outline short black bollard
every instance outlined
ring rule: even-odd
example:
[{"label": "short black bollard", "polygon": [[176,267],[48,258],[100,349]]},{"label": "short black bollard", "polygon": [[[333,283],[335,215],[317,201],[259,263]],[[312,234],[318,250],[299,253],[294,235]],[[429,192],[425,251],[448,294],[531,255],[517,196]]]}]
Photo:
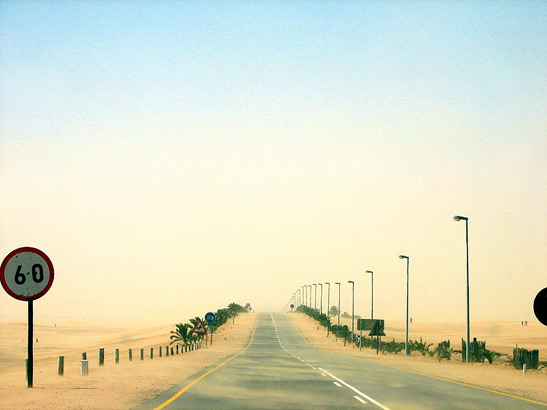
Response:
[{"label": "short black bollard", "polygon": [[64,356],[59,356],[58,359],[58,374],[59,376],[63,376],[64,374]]}]

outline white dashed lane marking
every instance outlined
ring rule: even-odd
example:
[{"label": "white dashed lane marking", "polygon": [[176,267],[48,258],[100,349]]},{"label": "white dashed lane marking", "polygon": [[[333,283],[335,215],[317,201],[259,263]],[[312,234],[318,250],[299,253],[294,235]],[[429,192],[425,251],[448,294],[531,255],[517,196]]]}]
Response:
[{"label": "white dashed lane marking", "polygon": [[317,368],[320,370],[324,372],[332,378],[336,380],[356,393],[360,396],[366,399],[377,406],[384,410],[389,410],[389,409],[365,394],[360,391],[354,387],[350,385],[344,381],[338,378],[327,371],[321,368]]},{"label": "white dashed lane marking", "polygon": [[327,371],[319,367],[316,368],[309,364],[311,362],[316,362],[313,360],[303,360],[301,359],[293,353],[289,351],[284,347],[279,338],[278,330],[272,315],[271,316],[272,322],[274,326],[276,337],[279,344],[283,350],[313,369],[320,372],[322,376],[326,377],[327,375],[336,380],[334,384],[339,387],[345,386],[359,395],[360,396],[352,396],[357,400],[364,404],[368,403],[360,397],[365,398],[377,406],[384,410],[391,410],[384,406],[370,397],[360,391],[342,380],[333,375]]}]

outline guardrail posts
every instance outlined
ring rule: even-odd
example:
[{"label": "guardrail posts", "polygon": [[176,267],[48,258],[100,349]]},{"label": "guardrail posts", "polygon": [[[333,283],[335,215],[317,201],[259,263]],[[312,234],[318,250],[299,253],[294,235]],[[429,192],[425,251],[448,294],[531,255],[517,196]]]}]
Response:
[{"label": "guardrail posts", "polygon": [[99,348],[99,352],[98,356],[99,360],[99,366],[103,366],[104,364],[104,348]]},{"label": "guardrail posts", "polygon": [[59,356],[58,359],[58,374],[59,376],[63,376],[64,374],[64,356]]},{"label": "guardrail posts", "polygon": [[83,376],[87,376],[88,374],[88,361],[86,360],[82,360],[81,363],[81,375]]}]

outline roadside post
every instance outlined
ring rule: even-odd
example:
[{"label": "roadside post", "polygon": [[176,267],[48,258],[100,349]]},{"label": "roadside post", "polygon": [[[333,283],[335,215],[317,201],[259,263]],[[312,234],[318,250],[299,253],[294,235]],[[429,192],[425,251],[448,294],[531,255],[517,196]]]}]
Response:
[{"label": "roadside post", "polygon": [[[212,312],[208,312],[205,316],[205,320],[208,322],[208,326],[210,329],[211,343],[211,347],[213,343],[213,332],[211,329],[212,324],[216,321],[216,314]],[[207,336],[206,338],[206,346],[207,344]],[[214,326],[213,329],[214,331]]]},{"label": "roadside post", "polygon": [[9,295],[16,299],[28,302],[28,344],[27,349],[28,353],[26,364],[27,388],[33,388],[33,301],[41,297],[46,294],[52,285],[54,277],[54,270],[52,262],[46,254],[38,249],[30,247],[21,247],[10,252],[4,259],[0,267],[0,280],[3,288]]},{"label": "roadside post", "polygon": [[232,324],[234,324],[235,318],[235,317],[237,314],[238,313],[234,310],[232,310],[230,314],[230,315],[232,318]]}]

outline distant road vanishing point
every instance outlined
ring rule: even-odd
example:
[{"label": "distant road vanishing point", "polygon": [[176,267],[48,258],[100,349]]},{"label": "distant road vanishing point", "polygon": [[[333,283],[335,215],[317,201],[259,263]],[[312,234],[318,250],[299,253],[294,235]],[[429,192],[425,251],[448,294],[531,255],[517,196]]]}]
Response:
[{"label": "distant road vanishing point", "polygon": [[316,349],[305,342],[285,314],[263,314],[259,316],[251,339],[243,351],[189,379],[138,407],[137,410],[152,409],[278,409],[380,409],[386,410],[413,409],[505,409],[510,410],[547,409],[545,404],[496,392],[416,374]]}]

